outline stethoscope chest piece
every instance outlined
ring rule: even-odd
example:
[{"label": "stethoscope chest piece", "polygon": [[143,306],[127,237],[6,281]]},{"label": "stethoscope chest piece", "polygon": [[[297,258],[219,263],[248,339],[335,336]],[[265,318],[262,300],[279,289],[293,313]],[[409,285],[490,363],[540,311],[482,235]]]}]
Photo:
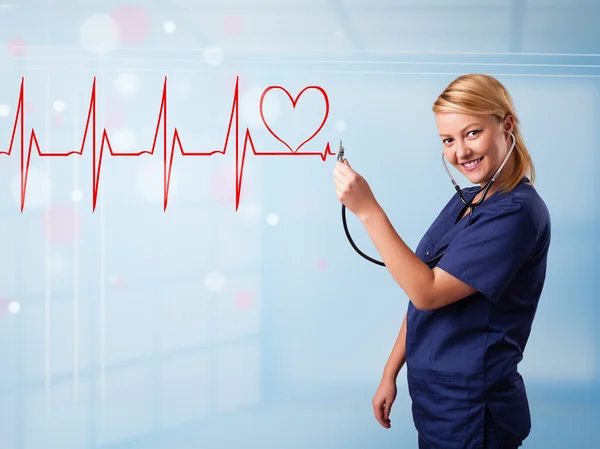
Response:
[{"label": "stethoscope chest piece", "polygon": [[337,154],[337,161],[339,162],[343,162],[344,158],[344,148],[342,144],[342,142],[340,139],[340,144],[338,153]]}]

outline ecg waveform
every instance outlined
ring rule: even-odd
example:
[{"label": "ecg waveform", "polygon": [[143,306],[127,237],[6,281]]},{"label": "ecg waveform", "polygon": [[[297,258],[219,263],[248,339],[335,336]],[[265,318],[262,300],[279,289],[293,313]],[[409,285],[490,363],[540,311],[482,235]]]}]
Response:
[{"label": "ecg waveform", "polygon": [[[20,136],[21,196],[21,212],[23,212],[26,198],[27,182],[32,151],[34,144],[39,157],[67,157],[73,155],[82,156],[90,130],[92,138],[92,213],[96,208],[101,169],[105,147],[108,147],[109,155],[117,157],[136,157],[146,154],[153,155],[159,141],[159,134],[162,129],[162,144],[163,148],[164,176],[163,184],[164,190],[163,211],[167,209],[171,173],[176,146],[182,156],[211,156],[215,154],[226,155],[233,124],[235,118],[235,176],[236,212],[239,207],[241,195],[244,166],[248,144],[255,156],[320,156],[324,162],[328,155],[334,155],[328,142],[323,152],[297,152],[301,147],[316,136],[323,127],[329,114],[329,101],[325,90],[318,86],[307,86],[293,99],[287,90],[280,86],[269,86],[263,91],[260,101],[260,112],[263,122],[270,133],[287,147],[290,151],[272,152],[256,151],[249,129],[246,128],[242,150],[240,156],[239,121],[239,77],[236,77],[233,100],[228,126],[223,148],[206,152],[189,152],[184,149],[177,128],[173,129],[170,149],[168,145],[167,110],[167,76],[164,81],[159,111],[151,149],[128,153],[114,152],[106,128],[102,129],[102,135],[99,150],[97,143],[96,106],[96,77],[94,77],[85,127],[80,149],[63,153],[45,153],[41,150],[34,127],[31,131],[27,150],[25,153],[25,126],[24,121],[25,83],[24,76],[21,80],[19,96],[9,147],[6,151],[0,150],[0,154],[11,156],[18,127]],[[263,102],[266,94],[273,89],[281,89],[286,93],[294,108],[301,95],[309,89],[316,89],[323,95],[326,107],[324,118],[317,131],[294,150],[284,141],[274,133],[267,123],[263,114]]]}]

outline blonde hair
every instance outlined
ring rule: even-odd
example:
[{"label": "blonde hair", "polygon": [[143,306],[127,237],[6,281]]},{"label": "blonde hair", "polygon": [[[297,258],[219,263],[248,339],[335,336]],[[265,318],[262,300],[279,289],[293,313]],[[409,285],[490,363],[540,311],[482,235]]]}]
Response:
[{"label": "blonde hair", "polygon": [[442,113],[449,112],[473,115],[492,115],[502,122],[509,114],[513,119],[513,133],[515,137],[515,147],[512,155],[515,159],[515,168],[513,173],[501,186],[500,190],[509,191],[516,187],[524,176],[528,177],[531,184],[534,182],[535,174],[533,162],[519,130],[519,122],[510,96],[507,90],[498,80],[491,76],[482,74],[467,74],[458,77],[448,85],[435,101],[432,108],[434,113]]}]

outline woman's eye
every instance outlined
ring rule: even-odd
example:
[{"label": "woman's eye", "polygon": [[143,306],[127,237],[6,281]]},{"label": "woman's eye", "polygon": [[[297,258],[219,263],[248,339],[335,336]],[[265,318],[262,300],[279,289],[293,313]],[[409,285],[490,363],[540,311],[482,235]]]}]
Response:
[{"label": "woman's eye", "polygon": [[444,145],[445,144],[449,144],[452,139],[450,138],[446,138],[448,139],[443,140]]},{"label": "woman's eye", "polygon": [[472,135],[473,136],[481,132],[481,130],[472,130],[474,131],[470,131],[468,134],[468,135]]}]

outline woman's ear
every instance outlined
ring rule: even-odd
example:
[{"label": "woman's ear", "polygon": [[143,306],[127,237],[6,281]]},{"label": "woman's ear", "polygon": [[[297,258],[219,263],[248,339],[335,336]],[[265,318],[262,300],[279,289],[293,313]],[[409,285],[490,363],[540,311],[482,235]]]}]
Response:
[{"label": "woman's ear", "polygon": [[508,132],[513,132],[514,128],[514,121],[512,116],[508,114],[504,120],[504,130]]}]

